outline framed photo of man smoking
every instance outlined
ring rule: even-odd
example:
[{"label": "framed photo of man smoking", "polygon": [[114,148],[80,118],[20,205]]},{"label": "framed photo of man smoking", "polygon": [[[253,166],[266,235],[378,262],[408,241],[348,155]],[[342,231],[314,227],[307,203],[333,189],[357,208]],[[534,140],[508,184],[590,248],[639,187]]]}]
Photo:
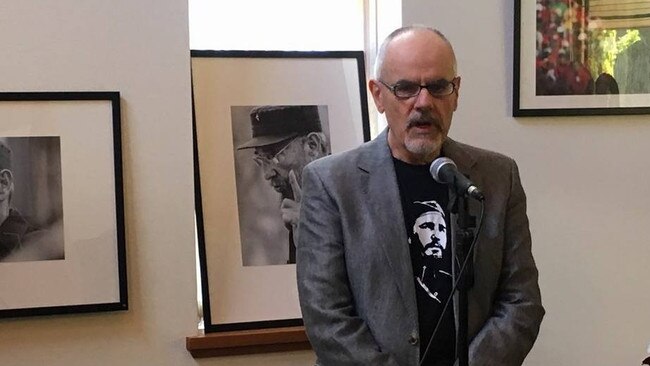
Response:
[{"label": "framed photo of man smoking", "polygon": [[127,296],[121,165],[120,102],[119,92],[38,92],[8,93],[0,93],[0,294],[0,317],[8,317],[122,310],[128,309]]},{"label": "framed photo of man smoking", "polygon": [[515,0],[514,50],[513,116],[605,115],[650,114],[650,65],[647,61],[650,50],[650,2],[627,0],[549,0],[523,1]]},{"label": "framed photo of man smoking", "polygon": [[299,216],[301,172],[306,164],[321,157],[353,148],[370,139],[363,51],[311,52],[257,51],[192,51],[192,71],[195,141],[195,179],[197,226],[203,297],[203,313],[206,332],[215,332],[296,326],[302,324],[295,278],[295,230]]}]

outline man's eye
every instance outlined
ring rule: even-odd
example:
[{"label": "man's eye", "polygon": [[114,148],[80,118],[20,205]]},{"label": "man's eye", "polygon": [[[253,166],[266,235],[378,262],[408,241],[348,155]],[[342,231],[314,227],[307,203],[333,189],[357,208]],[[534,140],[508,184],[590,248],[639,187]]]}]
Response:
[{"label": "man's eye", "polygon": [[418,92],[420,88],[421,87],[417,84],[408,83],[404,83],[402,84],[398,84],[394,87],[397,92],[401,92],[409,94],[413,94]]},{"label": "man's eye", "polygon": [[442,91],[446,90],[449,84],[449,83],[445,81],[446,82],[440,82],[429,84],[427,87],[428,90],[434,93],[442,92]]},{"label": "man's eye", "polygon": [[262,160],[269,160],[273,157],[271,155],[267,154],[255,154],[255,158]]},{"label": "man's eye", "polygon": [[440,81],[432,83],[427,87],[431,94],[445,96],[451,94],[454,90],[454,85],[453,83],[446,80],[440,80]]}]

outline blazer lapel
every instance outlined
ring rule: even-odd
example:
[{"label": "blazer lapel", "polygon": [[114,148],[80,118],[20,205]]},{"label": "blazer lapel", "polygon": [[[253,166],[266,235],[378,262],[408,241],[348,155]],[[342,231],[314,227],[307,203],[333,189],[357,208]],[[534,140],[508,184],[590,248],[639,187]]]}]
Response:
[{"label": "blazer lapel", "polygon": [[[480,187],[481,186],[480,177],[473,177],[475,170],[476,159],[464,149],[461,144],[449,138],[447,138],[442,148],[442,156],[450,158],[457,166],[459,172],[473,180],[475,184]],[[479,212],[478,202],[470,198],[469,205],[470,215],[476,216]],[[457,198],[457,194],[455,190],[450,188],[449,191],[449,198],[450,208]],[[452,223],[452,229],[455,229],[455,219]]]},{"label": "blazer lapel", "polygon": [[464,150],[461,144],[449,138],[447,138],[443,144],[442,151],[442,156],[447,157],[454,161],[457,166],[459,171],[463,174],[471,178],[473,168],[476,162],[475,158]]},{"label": "blazer lapel", "polygon": [[417,314],[414,285],[414,280],[400,195],[391,153],[387,143],[387,128],[369,144],[364,156],[360,158],[359,169],[362,180],[362,188],[367,197],[368,207],[376,214],[377,220],[373,224],[377,231],[376,237],[388,262],[388,269],[396,283],[408,314]]}]

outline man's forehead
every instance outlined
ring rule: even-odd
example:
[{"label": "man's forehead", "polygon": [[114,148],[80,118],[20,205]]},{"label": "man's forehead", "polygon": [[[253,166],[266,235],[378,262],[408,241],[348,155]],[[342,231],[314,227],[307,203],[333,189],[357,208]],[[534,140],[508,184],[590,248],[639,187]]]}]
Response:
[{"label": "man's forehead", "polygon": [[266,155],[271,154],[278,149],[274,147],[278,145],[279,144],[271,144],[273,145],[269,145],[259,146],[254,148],[254,153],[260,155]]},{"label": "man's forehead", "polygon": [[254,148],[254,153],[258,155],[274,155],[286,146],[290,144],[292,141],[296,140],[295,136],[294,138],[286,139],[277,143],[266,145],[258,146]]},{"label": "man's forehead", "polygon": [[389,44],[387,50],[387,54],[394,51],[414,50],[420,48],[427,48],[435,50],[444,50],[447,52],[454,52],[448,41],[435,32],[428,29],[414,29],[396,36]]},{"label": "man's forehead", "polygon": [[415,30],[401,34],[391,41],[387,48],[383,68],[383,74],[405,79],[414,78],[415,76],[422,77],[422,73],[427,72],[432,74],[427,77],[436,78],[449,78],[455,76],[454,67],[455,61],[455,57],[452,49],[448,42],[432,31],[428,30]]},{"label": "man's forehead", "polygon": [[437,220],[442,218],[442,214],[440,212],[436,211],[429,211],[420,215],[416,220],[416,222],[427,221]]}]

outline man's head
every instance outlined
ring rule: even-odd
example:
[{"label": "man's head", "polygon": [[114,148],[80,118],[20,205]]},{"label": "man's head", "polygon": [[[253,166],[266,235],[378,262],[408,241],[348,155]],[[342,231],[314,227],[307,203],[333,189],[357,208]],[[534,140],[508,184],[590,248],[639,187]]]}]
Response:
[{"label": "man's head", "polygon": [[444,212],[439,204],[434,201],[427,201],[425,202],[415,202],[417,206],[422,212],[415,222],[413,228],[413,233],[423,248],[425,255],[440,258],[442,257],[442,251],[447,247],[447,233]]},{"label": "man's head", "polygon": [[3,221],[5,217],[1,214],[9,210],[9,205],[14,188],[13,175],[11,170],[12,152],[11,150],[5,142],[0,140],[0,217]]},{"label": "man's head", "polygon": [[[375,78],[369,81],[369,86],[379,113],[385,113],[389,129],[388,142],[393,156],[408,163],[419,164],[429,163],[439,155],[442,144],[446,138],[451,125],[452,116],[457,107],[460,78],[456,73],[456,61],[453,49],[448,40],[437,30],[419,26],[413,26],[398,29],[389,35],[379,49],[375,66]],[[428,87],[422,89],[423,84]]]},{"label": "man's head", "polygon": [[251,140],[238,147],[238,149],[254,148],[254,161],[262,168],[264,177],[283,198],[293,199],[293,192],[289,179],[289,173],[293,171],[299,184],[304,166],[316,159],[329,154],[329,145],[326,136],[323,132],[317,105],[307,106],[266,106],[254,108],[250,113],[253,136]]}]

